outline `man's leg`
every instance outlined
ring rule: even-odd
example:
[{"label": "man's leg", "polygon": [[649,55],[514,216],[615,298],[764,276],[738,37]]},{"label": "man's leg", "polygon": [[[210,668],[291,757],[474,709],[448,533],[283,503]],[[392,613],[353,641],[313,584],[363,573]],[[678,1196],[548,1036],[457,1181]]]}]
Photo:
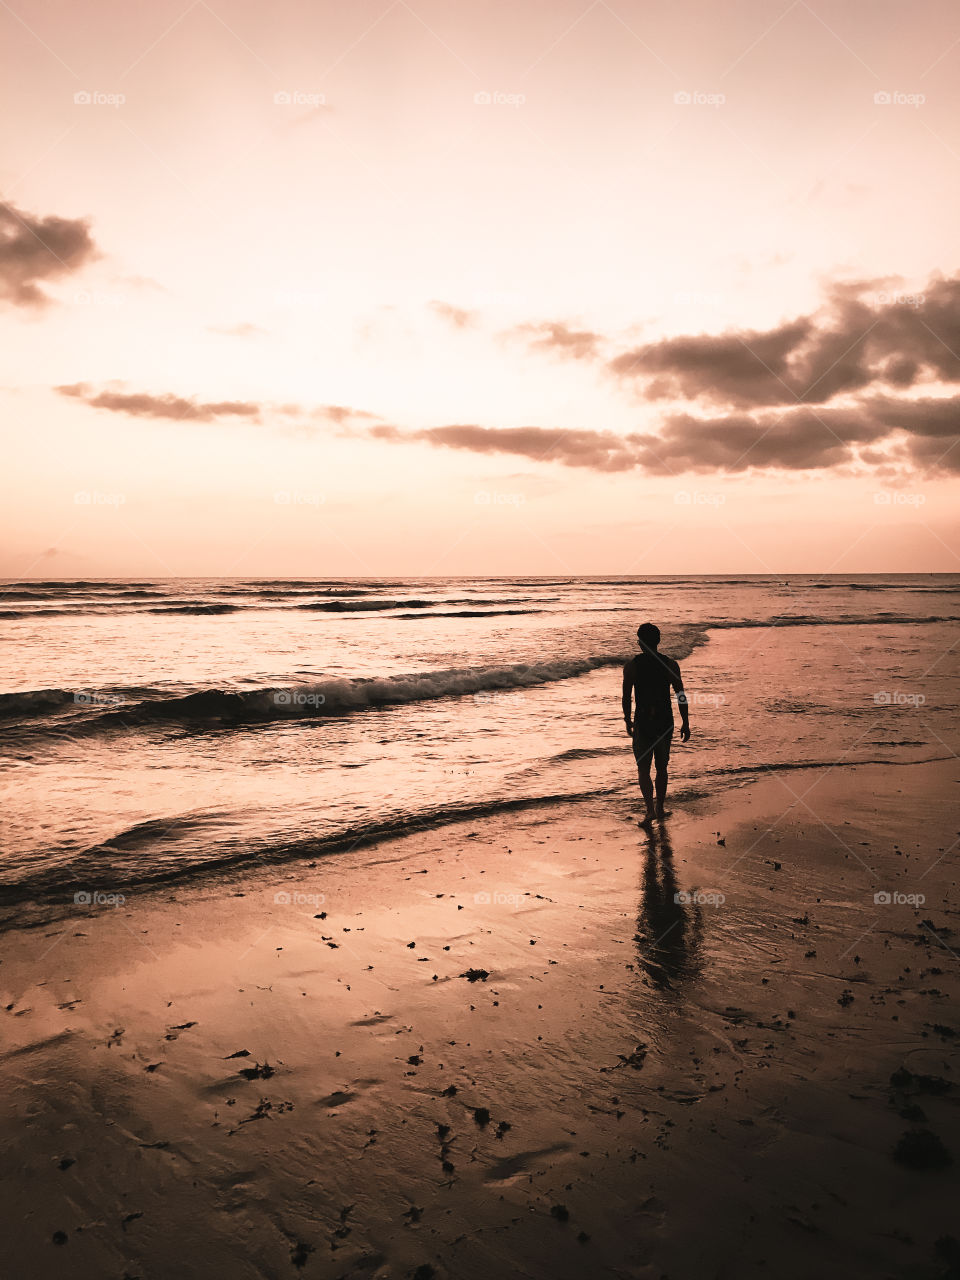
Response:
[{"label": "man's leg", "polygon": [[662,819],[665,811],[664,807],[668,784],[668,771],[666,765],[657,769],[655,777],[656,801],[655,811],[657,819]]},{"label": "man's leg", "polygon": [[665,812],[665,801],[668,784],[668,765],[672,735],[672,728],[658,742],[654,750],[656,766],[655,782],[656,796],[655,816],[659,819],[663,819]]},{"label": "man's leg", "polygon": [[635,750],[640,790],[645,803],[645,813],[644,822],[648,822],[655,816],[654,797],[654,787],[650,771],[653,752],[652,748],[644,751]]}]

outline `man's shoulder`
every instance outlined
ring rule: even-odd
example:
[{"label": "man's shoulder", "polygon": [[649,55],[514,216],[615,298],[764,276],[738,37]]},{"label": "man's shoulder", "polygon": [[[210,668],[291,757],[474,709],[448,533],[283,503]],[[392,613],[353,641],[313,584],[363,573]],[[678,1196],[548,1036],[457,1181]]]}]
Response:
[{"label": "man's shoulder", "polygon": [[678,675],[680,674],[680,668],[677,660],[667,655],[662,655],[665,663],[672,671]]}]

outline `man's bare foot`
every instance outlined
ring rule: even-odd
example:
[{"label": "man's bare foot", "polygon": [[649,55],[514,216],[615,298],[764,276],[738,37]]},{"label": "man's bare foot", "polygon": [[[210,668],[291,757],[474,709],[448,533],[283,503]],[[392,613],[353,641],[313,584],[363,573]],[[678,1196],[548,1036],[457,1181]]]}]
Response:
[{"label": "man's bare foot", "polygon": [[653,824],[655,816],[654,812],[649,812],[637,822],[639,827],[646,829],[650,829]]},{"label": "man's bare foot", "polygon": [[661,821],[673,815],[671,810],[666,810],[662,805],[657,807],[656,814],[657,820]]}]

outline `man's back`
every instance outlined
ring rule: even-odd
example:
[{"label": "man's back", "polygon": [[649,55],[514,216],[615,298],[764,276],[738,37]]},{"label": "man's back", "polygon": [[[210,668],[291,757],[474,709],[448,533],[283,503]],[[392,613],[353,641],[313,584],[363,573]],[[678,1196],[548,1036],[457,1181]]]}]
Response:
[{"label": "man's back", "polygon": [[632,687],[635,699],[634,724],[655,725],[659,727],[672,726],[674,722],[671,695],[671,688],[682,688],[679,665],[672,659],[662,654],[641,653],[633,658],[625,665],[624,674]]}]

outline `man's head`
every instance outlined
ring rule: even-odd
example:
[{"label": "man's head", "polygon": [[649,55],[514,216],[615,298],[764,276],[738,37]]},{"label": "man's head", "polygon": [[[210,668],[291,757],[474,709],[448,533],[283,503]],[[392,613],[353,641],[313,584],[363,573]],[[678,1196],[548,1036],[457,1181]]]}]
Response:
[{"label": "man's head", "polygon": [[648,622],[638,627],[637,634],[639,644],[642,649],[655,651],[659,644],[661,637],[660,629],[653,624]]}]

